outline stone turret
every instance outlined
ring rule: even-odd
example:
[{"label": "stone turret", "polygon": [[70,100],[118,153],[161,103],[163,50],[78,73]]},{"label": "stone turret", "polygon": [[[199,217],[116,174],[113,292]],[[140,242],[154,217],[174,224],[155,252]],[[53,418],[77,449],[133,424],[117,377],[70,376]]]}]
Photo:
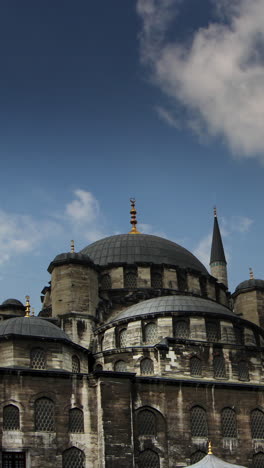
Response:
[{"label": "stone turret", "polygon": [[96,310],[98,303],[98,272],[92,260],[86,255],[72,251],[68,253],[63,253],[56,256],[47,269],[51,274],[51,297],[52,317],[58,317],[61,321],[62,326],[71,339],[80,345],[88,347],[91,341],[92,329],[94,325]]},{"label": "stone turret", "polygon": [[224,251],[221,235],[220,231],[217,217],[216,208],[214,210],[214,224],[212,242],[211,251],[210,264],[211,274],[216,278],[219,283],[223,283],[228,288],[227,269],[227,264]]}]

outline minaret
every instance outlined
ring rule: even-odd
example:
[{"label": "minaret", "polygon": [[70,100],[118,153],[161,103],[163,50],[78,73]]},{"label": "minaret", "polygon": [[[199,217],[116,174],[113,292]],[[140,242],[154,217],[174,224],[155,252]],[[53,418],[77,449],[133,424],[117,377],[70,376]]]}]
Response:
[{"label": "minaret", "polygon": [[210,264],[211,274],[217,279],[219,283],[223,283],[227,288],[228,286],[227,271],[225,255],[222,240],[220,231],[217,217],[216,208],[214,208],[214,224],[212,242],[211,251]]}]

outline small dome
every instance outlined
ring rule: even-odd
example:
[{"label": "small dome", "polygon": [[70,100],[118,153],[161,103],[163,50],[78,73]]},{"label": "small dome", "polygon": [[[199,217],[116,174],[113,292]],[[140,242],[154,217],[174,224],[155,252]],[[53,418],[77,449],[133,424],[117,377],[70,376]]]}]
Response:
[{"label": "small dome", "polygon": [[68,252],[66,253],[62,253],[56,256],[54,259],[50,264],[48,268],[48,272],[50,273],[52,272],[54,267],[62,265],[71,264],[75,264],[88,265],[93,266],[93,262],[89,257],[89,256],[82,253],[72,252]]},{"label": "small dome", "polygon": [[16,306],[17,308],[17,306],[25,308],[24,307],[24,306],[22,302],[16,299],[10,298],[6,300],[0,305],[5,306],[9,306],[9,304],[12,308],[12,306]]},{"label": "small dome", "polygon": [[152,235],[142,234],[123,234],[108,237],[97,241],[82,249],[80,253],[87,255],[98,265],[105,266],[115,263],[124,264],[146,263],[159,265],[166,264],[199,271],[204,274],[209,275],[206,269],[202,264],[193,254],[186,249],[175,243],[166,239]]},{"label": "small dome", "polygon": [[204,313],[225,315],[231,317],[237,317],[231,310],[224,306],[215,302],[205,299],[197,297],[182,295],[174,295],[170,296],[164,296],[143,301],[124,310],[114,319],[114,321],[148,314],[168,313],[177,312],[186,313],[184,312],[193,313]]},{"label": "small dome", "polygon": [[0,324],[0,338],[4,336],[15,335],[23,336],[28,337],[37,337],[41,338],[65,340],[70,341],[70,340],[66,333],[55,325],[48,321],[37,317],[18,317],[5,320]]},{"label": "small dome", "polygon": [[243,290],[260,289],[264,290],[264,280],[252,278],[253,279],[249,279],[242,282],[236,287],[235,292],[236,293]]},{"label": "small dome", "polygon": [[245,468],[245,467],[226,462],[217,457],[213,455],[207,455],[198,462],[194,464],[189,466],[189,468]]}]

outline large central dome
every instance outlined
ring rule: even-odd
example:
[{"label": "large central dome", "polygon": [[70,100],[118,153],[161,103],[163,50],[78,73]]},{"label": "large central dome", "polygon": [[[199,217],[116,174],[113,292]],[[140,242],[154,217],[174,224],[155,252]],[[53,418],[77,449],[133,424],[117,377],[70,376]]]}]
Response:
[{"label": "large central dome", "polygon": [[146,263],[159,265],[164,264],[176,266],[183,268],[189,268],[200,272],[204,274],[208,274],[207,270],[197,258],[188,250],[173,242],[163,238],[146,234],[124,234],[107,237],[89,245],[82,250],[81,253],[87,255],[98,265],[105,266],[112,264],[125,264]]}]

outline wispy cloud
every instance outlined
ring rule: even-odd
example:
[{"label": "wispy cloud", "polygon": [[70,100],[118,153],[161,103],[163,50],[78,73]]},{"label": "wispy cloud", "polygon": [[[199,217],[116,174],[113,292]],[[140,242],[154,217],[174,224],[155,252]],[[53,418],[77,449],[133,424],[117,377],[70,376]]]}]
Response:
[{"label": "wispy cloud", "polygon": [[139,223],[138,226],[138,230],[144,234],[148,234],[157,236],[167,238],[167,235],[162,231],[158,231],[160,230],[155,229],[155,227],[149,224]]},{"label": "wispy cloud", "polygon": [[179,119],[175,117],[171,111],[161,106],[157,106],[156,109],[157,112],[160,118],[168,124],[170,126],[179,129],[181,128],[181,124]]},{"label": "wispy cloud", "polygon": [[264,7],[264,0],[237,0],[231,3],[224,0],[212,0],[218,10],[219,21],[210,23],[208,27],[197,30],[185,44],[170,41],[165,37],[171,22],[180,7],[180,0],[137,0],[137,11],[143,22],[141,37],[141,58],[144,64],[150,67],[152,79],[174,102],[176,107],[179,103],[189,110],[189,122],[192,128],[197,130],[199,134],[203,131],[212,137],[221,136],[237,157],[257,157],[264,162],[264,146],[263,131],[264,109],[264,31],[263,27]]}]

